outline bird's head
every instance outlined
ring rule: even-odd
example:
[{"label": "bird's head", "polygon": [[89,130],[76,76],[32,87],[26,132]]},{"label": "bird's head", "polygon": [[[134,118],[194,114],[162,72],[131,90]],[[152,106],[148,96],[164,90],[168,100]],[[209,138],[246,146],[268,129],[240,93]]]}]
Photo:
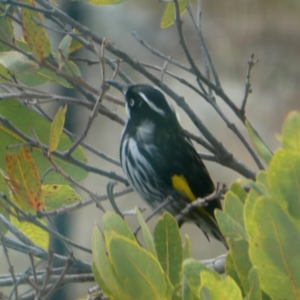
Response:
[{"label": "bird's head", "polygon": [[108,84],[113,86],[119,90],[124,94],[126,103],[126,110],[129,120],[135,123],[140,123],[146,120],[152,121],[156,123],[162,123],[166,121],[170,122],[177,119],[173,108],[166,99],[162,92],[155,88],[149,85],[143,84],[137,84],[126,86],[114,81],[107,81]]}]

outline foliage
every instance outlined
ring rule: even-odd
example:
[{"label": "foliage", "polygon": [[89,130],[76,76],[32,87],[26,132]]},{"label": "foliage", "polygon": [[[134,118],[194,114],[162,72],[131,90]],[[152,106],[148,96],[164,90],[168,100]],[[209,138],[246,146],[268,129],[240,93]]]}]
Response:
[{"label": "foliage", "polygon": [[[161,67],[144,63],[124,52],[114,44],[73,20],[59,9],[54,2],[43,0],[28,0],[20,1],[0,0],[0,141],[0,243],[9,266],[10,276],[0,277],[0,287],[7,285],[11,286],[16,299],[48,299],[55,290],[76,277],[77,282],[94,279],[105,294],[112,299],[260,299],[299,299],[299,220],[300,116],[295,111],[289,115],[280,138],[282,148],[273,154],[246,117],[245,106],[251,89],[250,74],[255,62],[252,55],[249,59],[245,93],[241,106],[236,105],[224,91],[204,42],[200,24],[196,24],[189,1],[175,0],[167,4],[160,23],[163,28],[175,24],[180,43],[188,63],[184,64],[154,49],[135,35],[139,42],[163,61]],[[145,246],[141,246],[124,220],[113,212],[105,214],[103,220],[104,230],[95,227],[92,240],[93,263],[81,261],[73,256],[67,257],[48,251],[50,236],[58,239],[68,245],[89,253],[91,249],[75,243],[47,225],[51,216],[69,213],[75,209],[94,203],[101,208],[101,201],[110,199],[114,208],[114,197],[130,192],[130,187],[114,193],[112,187],[107,194],[97,195],[78,182],[92,173],[126,184],[126,179],[117,173],[88,164],[84,148],[115,166],[120,166],[119,161],[95,149],[84,141],[94,119],[100,114],[123,126],[125,121],[116,113],[108,108],[104,100],[123,107],[124,102],[107,93],[105,82],[110,73],[112,78],[119,77],[128,84],[132,83],[124,64],[156,85],[178,104],[189,117],[203,137],[187,132],[191,139],[205,148],[209,153],[199,153],[202,157],[234,170],[246,178],[242,183],[252,187],[247,194],[238,181],[234,183],[226,195],[223,212],[216,212],[216,216],[229,247],[225,264],[225,277],[220,276],[218,272],[193,258],[191,252],[191,240],[186,236],[184,246],[175,220],[170,214],[164,214],[159,220],[152,235],[139,210],[135,210],[143,234]],[[198,98],[210,104],[227,126],[241,142],[260,170],[264,170],[264,163],[270,166],[268,171],[257,172],[241,162],[216,138],[186,101],[162,80],[167,76],[190,88]],[[204,59],[204,73],[193,58],[183,34],[181,16],[188,11],[196,33]],[[81,135],[76,136],[64,129],[67,104],[89,110],[89,118]],[[30,256],[31,267],[21,275],[15,273],[9,255],[10,248]],[[102,72],[96,87],[87,82],[80,71],[78,60],[89,65],[99,64]],[[217,98],[226,104],[248,130],[254,148],[218,104]],[[46,92],[44,83],[59,85],[79,92],[84,100]],[[43,104],[62,103],[55,117],[51,119],[44,110]],[[54,48],[48,34],[49,28],[63,35],[58,47]],[[84,49],[96,56],[96,61],[73,56],[78,49]],[[123,0],[89,0],[95,5],[120,4]],[[27,284],[33,289],[21,297],[17,292],[19,284]],[[36,268],[38,264],[33,257],[47,263],[45,270],[38,272]],[[83,201],[74,188],[85,193],[87,199]],[[185,80],[185,73],[194,78],[189,83]],[[173,66],[176,71],[169,72],[166,62]],[[11,239],[7,232],[12,233],[18,241]],[[44,23],[44,18],[49,19],[50,27]],[[22,32],[22,37],[15,36],[18,31]],[[111,74],[106,68],[112,68]]]},{"label": "foliage", "polygon": [[[300,181],[300,151],[298,135],[300,131],[300,113],[292,112],[285,122],[282,139],[282,147],[273,156],[270,162],[268,171],[262,171],[257,174],[256,181],[243,181],[252,187],[247,194],[238,182],[233,183],[225,197],[224,211],[216,211],[216,218],[229,247],[226,259],[225,273],[224,277],[188,255],[183,258],[183,248],[177,222],[169,213],[164,213],[155,226],[153,238],[149,235],[149,231],[138,210],[136,210],[147,246],[142,247],[133,235],[125,221],[115,213],[105,213],[103,221],[104,229],[103,233],[96,225],[93,236],[92,245],[95,268],[94,273],[100,287],[112,299],[199,299],[203,300],[236,299],[258,300],[265,299],[300,299],[300,280],[299,276],[300,260],[300,195],[299,191]],[[190,245],[185,249],[185,253],[190,253]],[[254,142],[259,143],[258,139],[253,138]]]}]

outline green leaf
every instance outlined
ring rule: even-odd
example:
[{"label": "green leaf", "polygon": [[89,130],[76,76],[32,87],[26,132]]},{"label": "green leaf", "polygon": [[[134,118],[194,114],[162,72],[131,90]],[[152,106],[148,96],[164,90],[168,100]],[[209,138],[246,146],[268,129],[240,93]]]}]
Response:
[{"label": "green leaf", "polygon": [[229,276],[235,281],[242,291],[243,291],[243,288],[238,274],[235,268],[235,265],[232,256],[232,252],[233,251],[229,250],[226,257],[225,268],[226,277],[227,276]]},{"label": "green leaf", "polygon": [[229,277],[228,276],[223,279],[221,278],[216,278],[211,272],[203,271],[200,273],[201,281],[201,287],[205,287],[209,290],[210,299],[215,300],[225,299],[229,299],[242,300],[242,296],[241,291],[233,279]]},{"label": "green leaf", "polygon": [[224,212],[231,216],[231,217],[241,225],[243,229],[245,229],[244,218],[244,214],[243,212],[244,208],[243,204],[239,198],[233,192],[229,190],[226,194],[225,197]]},{"label": "green leaf", "polygon": [[192,256],[192,250],[191,250],[192,248],[190,239],[188,235],[185,235],[185,242],[183,246],[183,259],[191,258]]},{"label": "green leaf", "polygon": [[243,182],[247,185],[251,187],[251,189],[255,190],[255,191],[261,195],[268,195],[268,191],[264,185],[264,184],[259,183],[261,182],[256,182],[250,179],[251,180],[245,179],[243,179]]},{"label": "green leaf", "polygon": [[150,231],[138,207],[135,208],[135,209],[139,223],[141,227],[143,234],[143,236],[147,246],[147,248],[156,258],[157,256],[155,245]]},{"label": "green leaf", "polygon": [[203,300],[212,300],[212,297],[209,290],[206,286],[202,286],[200,290],[200,299]]},{"label": "green leaf", "polygon": [[104,234],[106,235],[108,252],[111,261],[115,271],[119,279],[123,284],[130,299],[140,300],[147,299],[164,299],[167,291],[167,286],[164,272],[159,263],[156,257],[155,257],[149,252],[130,239],[111,231],[111,232]]},{"label": "green leaf", "polygon": [[[34,243],[45,250],[48,251],[50,239],[49,234],[48,232],[33,224],[34,223],[26,222],[27,221],[20,222],[18,219],[11,215],[10,218],[12,224],[16,227]],[[47,226],[47,222],[43,219],[39,219],[40,222]]]},{"label": "green leaf", "polygon": [[[40,68],[36,67],[33,74],[29,75],[17,72],[15,74],[16,77],[25,84],[29,86],[34,86],[42,84],[48,81],[56,83],[61,85],[67,88],[72,88],[72,85],[65,79],[54,72],[46,68]],[[71,61],[67,61],[67,63],[62,67],[63,71],[72,76],[74,75],[79,76],[81,74],[79,69],[75,63]],[[27,52],[31,51],[27,44],[24,40],[16,40],[17,46],[21,48],[23,51]],[[58,63],[55,53],[52,54],[53,59]]]},{"label": "green leaf", "polygon": [[57,149],[58,144],[62,133],[65,121],[65,116],[67,109],[67,105],[63,106],[65,107],[60,107],[57,112],[50,126],[49,141],[49,145],[48,152],[49,154]]},{"label": "green leaf", "polygon": [[64,65],[66,60],[67,61],[68,61],[70,50],[71,43],[72,41],[72,37],[69,35],[65,35],[63,39],[61,41],[58,47],[57,59],[58,61],[59,69],[61,69]]},{"label": "green leaf", "polygon": [[259,171],[256,176],[256,180],[258,185],[262,187],[265,192],[266,195],[269,195],[270,193],[268,179],[268,173],[265,171]]},{"label": "green leaf", "polygon": [[276,202],[266,197],[260,197],[256,202],[254,207],[252,227],[249,243],[249,254],[252,262],[258,268],[260,279],[262,289],[273,299],[300,299],[300,233],[289,217]]},{"label": "green leaf", "polygon": [[190,295],[191,295],[190,290],[196,298],[197,299],[199,299],[201,283],[201,279],[200,275],[202,271],[206,271],[212,273],[212,275],[218,279],[222,278],[221,277],[220,275],[199,262],[199,261],[190,258],[185,260],[184,261],[182,266],[183,282],[186,281],[187,286],[183,286],[183,289],[187,289],[185,290],[187,291],[183,290],[183,294],[186,294],[186,298],[183,299],[192,299]]},{"label": "green leaf", "polygon": [[76,203],[82,200],[81,196],[70,186],[68,185],[52,184],[50,185],[42,185],[42,190],[44,197],[45,201],[45,205],[44,209],[47,210],[52,210],[61,208],[62,206],[69,205]]},{"label": "green leaf", "polygon": [[118,278],[106,254],[104,237],[101,231],[95,226],[92,237],[92,242],[93,260],[101,278],[102,278],[105,285],[101,286],[101,280],[98,282],[103,290],[108,290],[111,292],[108,295],[112,294],[118,299],[130,300],[130,298],[125,290],[122,282]]},{"label": "green leaf", "polygon": [[[103,292],[104,293],[110,297],[114,298],[112,293],[106,285],[99,272],[94,261],[93,260],[92,267],[92,271],[94,275],[94,277],[96,282]],[[86,299],[85,297],[84,299]]]},{"label": "green leaf", "polygon": [[185,300],[196,300],[200,298],[196,296],[192,291],[185,278],[183,278],[182,281],[182,299]]},{"label": "green leaf", "polygon": [[235,221],[232,217],[225,213],[217,210],[215,214],[221,231],[225,237],[232,255],[232,261],[233,259],[235,269],[239,277],[244,292],[247,293],[249,289],[248,279],[247,277],[248,273],[252,266],[248,253],[248,236],[246,232],[237,221]]},{"label": "green leaf", "polygon": [[158,259],[162,267],[170,279],[171,283],[175,286],[176,284],[180,282],[180,277],[181,267],[183,259],[183,255],[182,242],[180,233],[177,222],[173,216],[168,213],[164,213],[157,223],[155,227],[154,232],[155,243]]},{"label": "green leaf", "polygon": [[[0,34],[0,39],[6,41],[10,42],[14,37],[13,32],[13,28],[11,20],[12,19],[7,16],[6,15],[5,19],[3,15],[0,19],[0,29],[1,27]],[[11,50],[11,48],[3,43],[0,42],[0,52],[7,51]],[[1,15],[6,9],[6,7],[2,4],[0,4],[0,9]]]},{"label": "green leaf", "polygon": [[[45,29],[44,27],[37,24],[37,21],[42,23],[43,21],[40,14],[36,11],[22,7],[21,10],[22,28],[24,37],[32,52],[32,53],[36,60],[41,61],[48,57],[51,51],[51,45]],[[27,3],[33,6],[35,6],[34,0],[23,0],[23,2]]]},{"label": "green leaf", "polygon": [[245,202],[247,197],[247,193],[244,189],[238,182],[234,182],[234,184],[233,182],[230,188],[230,192],[231,190],[240,200],[244,205]]},{"label": "green leaf", "polygon": [[269,185],[272,197],[276,202],[292,216],[295,218],[300,218],[300,153],[283,150],[278,150],[275,154],[269,167],[269,173],[268,177]]},{"label": "green leaf", "polygon": [[248,130],[249,135],[256,150],[260,156],[264,161],[268,165],[271,160],[273,155],[271,151],[266,145],[262,139],[256,131],[248,121],[246,119],[246,123],[245,123]]},{"label": "green leaf", "polygon": [[216,209],[215,213],[217,221],[219,225],[221,231],[225,238],[232,240],[247,240],[248,236],[246,232],[241,225],[228,214],[222,211]]},{"label": "green leaf", "polygon": [[12,79],[11,76],[11,75],[7,69],[0,63],[0,83],[3,82],[5,82]]},{"label": "green leaf", "polygon": [[[70,49],[70,53],[74,52],[82,48],[84,46],[80,43],[82,42],[80,42],[74,38],[73,37],[71,42]],[[73,29],[73,32],[77,34],[79,34],[79,31],[77,29]]]},{"label": "green leaf", "polygon": [[106,232],[113,231],[129,239],[133,242],[137,244],[138,244],[135,237],[127,223],[117,214],[115,212],[107,211],[109,212],[105,212],[102,219],[105,233]]},{"label": "green leaf", "polygon": [[[29,129],[33,128],[39,139],[43,144],[48,145],[50,126],[51,123],[36,113],[27,108],[15,99],[8,99],[6,100],[0,101],[0,115],[8,119],[13,125],[27,136],[31,136]],[[1,142],[0,155],[0,168],[4,169],[4,158],[7,146],[24,143],[24,139],[5,127],[0,122],[0,138]],[[59,158],[53,155],[53,159],[56,163],[65,173],[70,174],[74,180],[82,180],[89,174],[81,168]],[[41,178],[44,174],[51,166],[39,149],[33,148],[31,153],[39,172]],[[42,182],[45,184],[63,184],[68,182],[55,172],[49,172]],[[58,150],[63,152],[69,148],[73,143],[67,135],[63,133],[60,138]],[[72,154],[72,157],[82,162],[86,162],[86,157],[81,147],[77,147]],[[1,182],[0,178],[0,188],[2,188]]]},{"label": "green leaf", "polygon": [[255,190],[253,189],[252,188],[248,194],[245,204],[244,212],[245,222],[245,226],[246,230],[249,235],[251,234],[251,230],[252,226],[251,227],[253,220],[253,213],[255,204],[259,197],[262,196]]},{"label": "green leaf", "polygon": [[[161,28],[167,28],[174,24],[175,16],[175,6],[173,2],[169,2],[171,3],[168,3],[160,23]],[[184,0],[179,0],[180,14],[181,17],[186,11],[186,1]]]},{"label": "green leaf", "polygon": [[249,300],[262,300],[262,292],[260,286],[259,276],[258,271],[256,267],[253,267],[250,271],[248,275],[248,277],[250,289],[246,299]]},{"label": "green leaf", "polygon": [[[44,68],[40,68],[36,73],[36,75],[38,75],[43,78],[44,78],[48,81],[52,82],[57,83],[67,88],[72,88],[73,86],[67,80],[60,76],[50,70]],[[74,76],[72,75],[80,76],[80,71],[76,64],[75,65],[72,61],[68,61],[63,67],[63,71],[67,73],[69,75]]]},{"label": "green leaf", "polygon": [[28,57],[21,53],[16,51],[10,51],[6,52],[0,52],[0,64],[13,74],[26,74],[26,75],[35,73],[38,70],[39,66],[37,63],[29,59]]},{"label": "green leaf", "polygon": [[283,131],[283,136],[282,145],[284,149],[289,150],[295,151],[299,153],[300,151],[300,113],[296,111],[292,111],[288,116],[284,124]]}]

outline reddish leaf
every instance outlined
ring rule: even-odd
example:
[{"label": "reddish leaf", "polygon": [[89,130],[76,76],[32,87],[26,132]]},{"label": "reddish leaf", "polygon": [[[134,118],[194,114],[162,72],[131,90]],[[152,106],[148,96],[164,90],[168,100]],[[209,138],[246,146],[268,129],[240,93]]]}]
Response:
[{"label": "reddish leaf", "polygon": [[[41,61],[45,58],[48,57],[51,51],[51,45],[45,30],[46,29],[36,23],[38,22],[42,23],[43,21],[40,14],[37,12],[26,8],[22,8],[21,11],[22,22],[22,26],[24,37],[26,41],[32,52],[32,53],[36,60]],[[34,0],[23,0],[23,2],[27,3],[33,6],[35,6]]]},{"label": "reddish leaf", "polygon": [[14,195],[16,201],[20,207],[26,211],[34,210],[35,211],[39,211],[43,208],[44,204],[44,200],[41,187],[40,178],[39,174],[33,159],[29,151],[26,147],[21,147],[17,153],[5,155],[5,166],[9,181],[10,187]]}]

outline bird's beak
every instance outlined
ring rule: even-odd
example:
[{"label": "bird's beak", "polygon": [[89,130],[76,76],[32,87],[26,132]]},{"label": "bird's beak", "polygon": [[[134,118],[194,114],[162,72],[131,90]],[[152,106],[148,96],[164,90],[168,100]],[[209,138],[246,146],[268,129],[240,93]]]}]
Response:
[{"label": "bird's beak", "polygon": [[104,82],[108,83],[107,84],[114,87],[124,94],[125,94],[127,90],[127,86],[124,85],[120,83],[115,81],[108,80]]}]

